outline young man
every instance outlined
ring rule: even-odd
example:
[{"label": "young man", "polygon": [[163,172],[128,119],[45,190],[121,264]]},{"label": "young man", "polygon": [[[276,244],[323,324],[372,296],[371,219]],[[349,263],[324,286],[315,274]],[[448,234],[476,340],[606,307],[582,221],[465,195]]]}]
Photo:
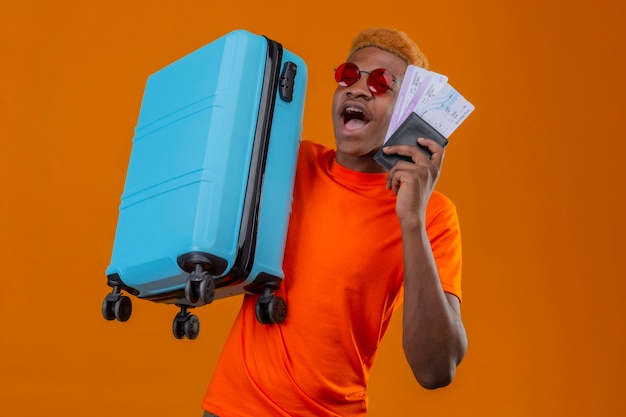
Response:
[{"label": "young man", "polygon": [[403,305],[403,346],[406,358],[418,382],[425,388],[432,389],[449,385],[465,352],[467,341],[460,314],[461,245],[458,221],[454,205],[445,197],[434,190],[444,156],[444,149],[428,138],[416,138],[416,142],[433,152],[430,158],[416,147],[406,146],[387,147],[384,152],[409,156],[414,162],[400,161],[388,173],[372,158],[382,145],[407,64],[427,67],[427,61],[415,43],[402,32],[392,29],[375,28],[360,33],[353,41],[347,63],[338,67],[332,111],[337,151],[306,141],[302,143],[298,162],[293,205],[284,258],[285,279],[277,293],[285,299],[288,309],[287,319],[279,325],[261,325],[255,317],[256,296],[245,296],[241,310],[234,324],[203,402],[206,416],[364,416],[367,411],[366,391],[369,374],[380,342],[397,307]]}]

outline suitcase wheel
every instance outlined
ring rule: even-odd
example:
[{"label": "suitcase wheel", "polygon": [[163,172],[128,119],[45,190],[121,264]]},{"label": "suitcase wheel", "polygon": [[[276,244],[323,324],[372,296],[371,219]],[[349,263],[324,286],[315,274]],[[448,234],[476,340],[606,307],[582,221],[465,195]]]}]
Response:
[{"label": "suitcase wheel", "polygon": [[257,302],[256,307],[256,316],[259,323],[264,324],[280,324],[285,320],[287,312],[285,300],[278,296],[272,294],[261,296]]},{"label": "suitcase wheel", "polygon": [[185,297],[188,302],[193,305],[202,305],[209,304],[214,300],[215,294],[215,284],[213,279],[207,272],[202,270],[202,265],[198,264],[195,271],[191,273],[187,279],[185,286]]},{"label": "suitcase wheel", "polygon": [[191,340],[195,339],[198,337],[200,329],[200,322],[198,317],[188,312],[187,306],[181,306],[181,311],[175,316],[172,327],[173,331],[174,337],[178,339],[182,339],[186,337]]},{"label": "suitcase wheel", "polygon": [[121,294],[119,288],[114,288],[112,292],[105,297],[102,306],[102,313],[105,320],[111,321],[117,319],[118,321],[125,322],[130,318],[132,311],[132,303],[129,297]]}]

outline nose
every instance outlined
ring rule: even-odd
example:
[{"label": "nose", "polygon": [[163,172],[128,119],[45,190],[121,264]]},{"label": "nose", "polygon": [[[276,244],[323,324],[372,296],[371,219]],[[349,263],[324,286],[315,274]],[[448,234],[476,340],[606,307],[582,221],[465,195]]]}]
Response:
[{"label": "nose", "polygon": [[347,88],[346,94],[351,95],[354,97],[362,97],[368,100],[372,98],[373,94],[369,87],[367,83],[367,78],[369,74],[361,73],[359,80],[350,86],[344,88]]}]

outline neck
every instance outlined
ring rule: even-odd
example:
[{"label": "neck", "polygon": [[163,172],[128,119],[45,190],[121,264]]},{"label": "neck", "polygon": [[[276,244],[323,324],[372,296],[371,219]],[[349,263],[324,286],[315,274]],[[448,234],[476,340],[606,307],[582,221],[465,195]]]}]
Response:
[{"label": "neck", "polygon": [[375,153],[359,156],[352,156],[340,153],[337,153],[335,159],[337,163],[344,167],[354,171],[365,173],[382,173],[386,171],[386,170],[372,158]]}]

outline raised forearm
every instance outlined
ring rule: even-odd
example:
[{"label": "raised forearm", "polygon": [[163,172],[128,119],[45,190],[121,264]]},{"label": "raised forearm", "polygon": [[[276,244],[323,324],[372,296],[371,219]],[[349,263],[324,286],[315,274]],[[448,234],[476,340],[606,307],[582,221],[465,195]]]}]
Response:
[{"label": "raised forearm", "polygon": [[467,346],[466,334],[460,315],[459,301],[454,295],[443,292],[427,233],[419,220],[409,224],[403,224],[403,238],[405,277],[403,312],[403,346],[406,357],[417,380],[424,388],[433,389],[448,385],[453,379],[457,366],[464,356]]}]

